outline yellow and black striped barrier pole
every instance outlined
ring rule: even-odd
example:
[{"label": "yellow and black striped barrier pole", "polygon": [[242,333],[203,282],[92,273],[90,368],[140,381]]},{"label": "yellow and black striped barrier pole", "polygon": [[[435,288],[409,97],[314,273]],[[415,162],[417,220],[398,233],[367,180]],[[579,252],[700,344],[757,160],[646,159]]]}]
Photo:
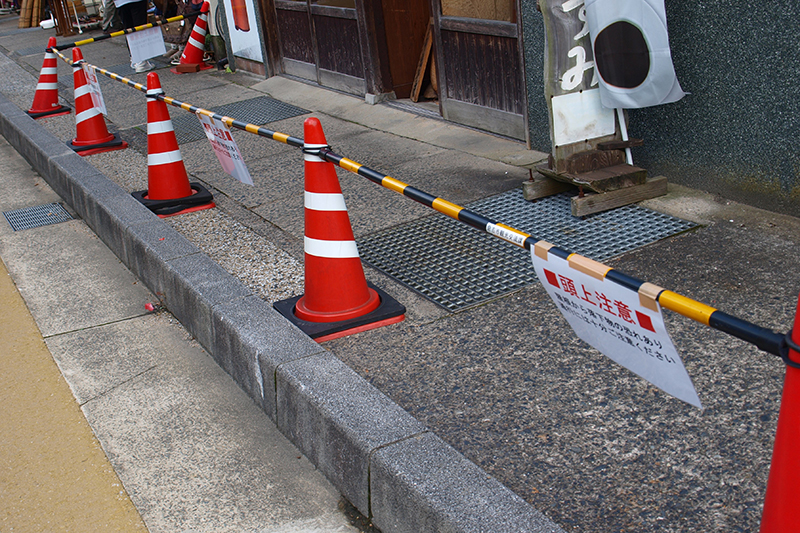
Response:
[{"label": "yellow and black striped barrier pole", "polygon": [[[664,308],[755,345],[761,350],[788,359],[788,335],[780,334],[718,310],[700,302],[625,274],[591,259],[566,251],[509,226],[489,219],[456,204],[430,194],[333,152],[329,146],[318,150],[319,157],[338,166],[343,169],[366,178],[374,183],[391,190],[472,227],[495,236],[529,251],[540,248],[566,260],[582,269],[637,292],[643,297],[656,301]],[[303,139],[270,130],[261,126],[243,122],[160,94],[155,97],[168,104],[190,112],[203,114],[221,121],[231,127],[303,149]],[[146,93],[146,86],[104,69],[91,65],[98,72],[112,79],[119,81]],[[70,64],[73,62],[54,48],[54,53]]]},{"label": "yellow and black striped barrier pole", "polygon": [[662,307],[753,344],[763,351],[783,357],[787,354],[786,336],[730,315],[697,301],[627,275],[595,261],[561,249],[504,224],[496,222],[456,204],[434,196],[337,154],[328,148],[319,150],[320,157],[344,169],[359,175],[385,188],[392,190],[454,219],[530,251],[538,247],[564,259],[577,266],[639,293],[643,297],[658,301]]},{"label": "yellow and black striped barrier pole", "polygon": [[58,46],[58,50],[66,50],[77,46],[81,46],[129,34],[174,22],[196,18],[200,13],[176,16],[165,19],[158,19],[156,22],[125,29],[100,36],[86,39]]}]

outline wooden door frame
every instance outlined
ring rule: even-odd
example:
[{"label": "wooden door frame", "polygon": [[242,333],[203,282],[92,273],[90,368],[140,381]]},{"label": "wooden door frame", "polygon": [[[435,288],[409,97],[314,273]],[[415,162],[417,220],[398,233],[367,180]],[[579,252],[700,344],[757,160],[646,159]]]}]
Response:
[{"label": "wooden door frame", "polygon": [[[440,114],[447,120],[483,129],[522,140],[530,147],[530,134],[528,128],[528,99],[523,48],[522,16],[520,4],[520,0],[515,0],[516,23],[446,16],[442,15],[442,0],[431,0],[431,13],[434,23],[433,31],[434,35],[436,70],[438,81]],[[441,30],[474,32],[476,27],[487,34],[516,39],[520,70],[519,75],[523,90],[524,99],[521,115],[509,112],[447,98],[447,84],[443,53]]]},{"label": "wooden door frame", "polygon": [[[284,9],[292,5],[307,13],[311,35],[311,47],[314,59],[314,79],[318,84],[361,94],[374,102],[393,97],[392,84],[384,26],[382,5],[380,0],[356,0],[355,17],[351,17],[348,9],[313,5],[307,0],[303,3],[295,2],[284,4]],[[313,14],[349,18],[355,18],[358,26],[359,44],[363,68],[363,78],[357,78],[319,68],[319,51]],[[260,0],[263,7],[265,32],[267,36],[267,54],[271,75],[288,74],[284,61],[291,58],[285,58],[281,47],[277,20],[275,0]],[[307,79],[312,76],[299,76]]]},{"label": "wooden door frame", "polygon": [[271,77],[285,72],[282,63],[282,52],[280,46],[274,0],[259,0],[261,21],[264,29],[265,51],[267,73],[267,77]]}]

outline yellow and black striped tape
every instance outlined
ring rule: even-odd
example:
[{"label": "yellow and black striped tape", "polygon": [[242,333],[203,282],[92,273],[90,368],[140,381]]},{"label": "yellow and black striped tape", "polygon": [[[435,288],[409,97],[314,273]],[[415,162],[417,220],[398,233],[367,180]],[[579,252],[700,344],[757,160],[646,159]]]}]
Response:
[{"label": "yellow and black striped tape", "polygon": [[[395,178],[381,173],[335,153],[329,148],[323,148],[318,152],[321,158],[353,173],[360,175],[377,184],[433,209],[445,215],[475,228],[503,239],[529,251],[538,243],[547,245],[547,251],[568,261],[573,265],[596,277],[607,279],[638,293],[643,286],[656,287],[590,259],[566,251],[538,240],[526,233],[489,219],[458,205],[411,186]],[[785,349],[784,336],[767,329],[727,314],[700,302],[667,290],[659,290],[654,298],[662,307],[756,345],[761,350],[781,356]],[[299,148],[304,148],[304,140],[253,124],[242,122],[161,94],[155,96],[168,104],[193,113],[200,113],[221,121],[230,127],[265,137]],[[92,66],[100,73],[114,80],[122,82],[143,92],[147,91],[146,86],[104,69]],[[52,50],[67,63],[73,63],[57,50]]]}]

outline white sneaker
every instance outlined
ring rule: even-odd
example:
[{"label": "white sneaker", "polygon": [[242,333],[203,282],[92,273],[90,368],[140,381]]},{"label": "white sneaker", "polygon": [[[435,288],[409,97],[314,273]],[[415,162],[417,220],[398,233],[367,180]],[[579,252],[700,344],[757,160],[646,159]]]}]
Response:
[{"label": "white sneaker", "polygon": [[153,64],[146,60],[139,63],[131,64],[136,73],[141,73],[146,72],[155,68]]}]

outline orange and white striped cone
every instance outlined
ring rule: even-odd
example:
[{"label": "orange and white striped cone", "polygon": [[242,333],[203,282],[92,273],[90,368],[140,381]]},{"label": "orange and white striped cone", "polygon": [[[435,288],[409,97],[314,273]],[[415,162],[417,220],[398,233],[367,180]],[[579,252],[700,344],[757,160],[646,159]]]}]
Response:
[{"label": "orange and white striped cone", "polygon": [[118,135],[109,133],[102,113],[94,104],[88,83],[85,76],[82,66],[84,59],[79,48],[75,47],[73,51],[73,68],[76,128],[76,138],[66,144],[83,156],[109,151],[128,148],[127,143],[120,139]]},{"label": "orange and white striped cone", "polygon": [[211,193],[199,183],[190,183],[183,161],[166,104],[157,97],[164,94],[158,75],[152,72],[147,75],[147,121],[148,171],[148,190],[133,192],[132,195],[161,218],[215,207]]},{"label": "orange and white striped cone", "polygon": [[[327,340],[402,321],[405,309],[385,293],[367,284],[334,164],[322,160],[319,150],[328,146],[319,120],[313,117],[306,120],[304,125],[305,193],[305,293],[302,297],[275,303],[274,307],[316,340]],[[293,309],[288,309],[288,302],[293,302]]]},{"label": "orange and white striped cone", "polygon": [[[183,73],[213,68],[213,65],[205,63],[203,59],[205,51],[205,40],[208,30],[208,13],[210,8],[208,0],[202,4],[200,15],[197,18],[187,43],[181,56],[179,65],[171,70],[174,73]],[[181,66],[192,66],[192,70],[187,70]]]},{"label": "orange and white striped cone", "polygon": [[50,37],[48,42],[33,101],[31,108],[26,113],[35,119],[47,116],[56,116],[69,114],[72,108],[60,104],[58,100],[57,73],[57,59],[55,54],[51,51],[57,44],[56,37]]}]

